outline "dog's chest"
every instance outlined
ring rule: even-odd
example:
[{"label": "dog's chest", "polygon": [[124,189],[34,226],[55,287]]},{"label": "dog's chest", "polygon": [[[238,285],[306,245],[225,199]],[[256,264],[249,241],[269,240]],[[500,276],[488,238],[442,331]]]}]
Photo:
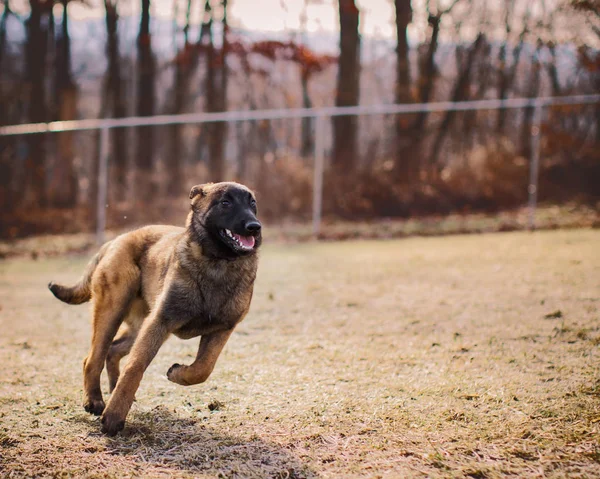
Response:
[{"label": "dog's chest", "polygon": [[231,328],[238,322],[248,309],[252,293],[253,278],[246,275],[237,275],[233,278],[222,275],[214,275],[210,277],[203,277],[193,285],[189,284],[185,285],[180,284],[171,286],[167,294],[163,308],[163,314],[168,321],[181,325],[174,330],[176,335],[183,338],[189,338],[217,330]]}]

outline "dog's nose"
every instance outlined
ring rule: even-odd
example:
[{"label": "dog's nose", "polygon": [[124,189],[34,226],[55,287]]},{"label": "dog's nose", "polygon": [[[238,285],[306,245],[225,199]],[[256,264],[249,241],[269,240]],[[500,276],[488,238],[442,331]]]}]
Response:
[{"label": "dog's nose", "polygon": [[248,221],[250,222],[246,223],[245,228],[248,232],[253,233],[258,233],[261,229],[261,223],[257,221]]}]

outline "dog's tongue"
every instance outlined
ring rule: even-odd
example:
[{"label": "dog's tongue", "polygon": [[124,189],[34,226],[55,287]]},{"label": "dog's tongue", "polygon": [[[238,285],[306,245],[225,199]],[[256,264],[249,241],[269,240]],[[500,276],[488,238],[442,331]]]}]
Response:
[{"label": "dog's tongue", "polygon": [[234,233],[234,235],[239,242],[245,247],[249,248],[253,248],[255,243],[255,238],[252,236],[242,236]]}]

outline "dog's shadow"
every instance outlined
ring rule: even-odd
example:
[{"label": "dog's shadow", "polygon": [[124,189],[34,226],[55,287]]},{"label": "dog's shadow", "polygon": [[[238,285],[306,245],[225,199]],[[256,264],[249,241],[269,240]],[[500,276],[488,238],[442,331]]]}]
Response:
[{"label": "dog's shadow", "polygon": [[142,463],[153,464],[162,468],[174,469],[194,474],[199,473],[223,477],[257,477],[289,479],[316,478],[318,474],[302,462],[283,446],[255,437],[246,438],[233,436],[218,430],[214,425],[203,424],[202,418],[182,418],[175,415],[165,408],[159,406],[151,411],[134,413],[128,420],[125,430],[113,438],[107,438],[107,447],[111,454],[133,456]]}]

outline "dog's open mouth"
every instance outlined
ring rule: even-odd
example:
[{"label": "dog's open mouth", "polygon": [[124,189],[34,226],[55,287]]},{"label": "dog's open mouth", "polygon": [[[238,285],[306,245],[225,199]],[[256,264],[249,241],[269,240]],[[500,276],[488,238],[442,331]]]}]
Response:
[{"label": "dog's open mouth", "polygon": [[234,247],[243,251],[250,251],[254,248],[255,244],[255,236],[244,236],[234,233],[228,229],[223,229],[222,233],[230,242]]}]

